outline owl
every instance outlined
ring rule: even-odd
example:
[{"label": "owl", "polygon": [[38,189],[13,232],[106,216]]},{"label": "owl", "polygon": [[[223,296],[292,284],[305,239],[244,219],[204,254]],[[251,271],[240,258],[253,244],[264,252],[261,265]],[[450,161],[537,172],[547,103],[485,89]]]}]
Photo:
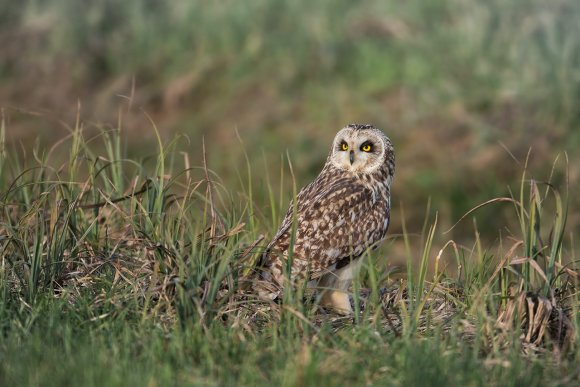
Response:
[{"label": "owl", "polygon": [[255,289],[261,298],[273,300],[278,297],[283,289],[294,286],[301,280],[310,279],[309,285],[321,289],[320,304],[345,314],[353,312],[347,292],[361,262],[361,256],[369,249],[377,248],[386,236],[390,218],[390,187],[394,176],[395,160],[393,145],[390,140],[383,132],[371,125],[349,124],[337,133],[323,169],[316,179],[301,190],[289,207],[279,229],[261,256],[259,280],[255,282]]}]

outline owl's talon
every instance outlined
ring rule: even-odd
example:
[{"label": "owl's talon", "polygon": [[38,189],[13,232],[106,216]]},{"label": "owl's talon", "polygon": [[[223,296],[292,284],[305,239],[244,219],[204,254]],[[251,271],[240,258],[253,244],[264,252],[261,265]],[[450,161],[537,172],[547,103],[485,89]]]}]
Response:
[{"label": "owl's talon", "polygon": [[328,290],[323,293],[321,298],[320,303],[323,307],[331,309],[336,312],[343,315],[348,315],[353,314],[353,312],[348,294],[344,292],[335,290]]}]

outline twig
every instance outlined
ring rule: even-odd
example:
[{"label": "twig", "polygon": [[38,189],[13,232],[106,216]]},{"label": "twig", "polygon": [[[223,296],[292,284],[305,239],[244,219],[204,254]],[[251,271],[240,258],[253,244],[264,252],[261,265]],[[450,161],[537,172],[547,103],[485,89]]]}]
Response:
[{"label": "twig", "polygon": [[103,207],[108,204],[112,204],[120,202],[142,194],[148,191],[151,183],[151,179],[147,179],[140,190],[136,192],[131,193],[116,199],[108,200],[92,204],[79,205],[76,207],[83,209],[91,209]]}]

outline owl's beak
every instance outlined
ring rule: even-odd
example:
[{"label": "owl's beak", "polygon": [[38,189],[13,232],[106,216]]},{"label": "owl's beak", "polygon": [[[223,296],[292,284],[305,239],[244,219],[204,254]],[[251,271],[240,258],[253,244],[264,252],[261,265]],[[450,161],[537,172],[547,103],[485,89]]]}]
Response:
[{"label": "owl's beak", "polygon": [[351,166],[354,162],[354,151],[350,151],[350,155],[349,157]]}]

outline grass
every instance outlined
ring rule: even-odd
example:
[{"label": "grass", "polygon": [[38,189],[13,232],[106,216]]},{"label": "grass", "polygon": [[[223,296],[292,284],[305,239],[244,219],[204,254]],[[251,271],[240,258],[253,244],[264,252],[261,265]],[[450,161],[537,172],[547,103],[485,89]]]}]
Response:
[{"label": "grass", "polygon": [[[3,344],[3,349],[11,355],[3,358],[2,375],[4,383],[26,385],[140,385],[147,384],[206,385],[221,384],[254,385],[278,384],[293,385],[341,385],[347,384],[412,385],[427,383],[431,385],[497,384],[508,385],[529,385],[564,384],[575,379],[570,366],[546,364],[549,360],[538,358],[527,359],[520,356],[515,348],[483,360],[475,348],[451,338],[399,339],[380,334],[366,326],[356,326],[335,334],[319,332],[314,341],[282,335],[275,340],[266,336],[246,337],[238,332],[215,325],[208,330],[192,327],[186,330],[176,329],[169,334],[154,326],[133,327],[125,322],[113,323],[103,330],[90,325],[71,329],[70,322],[57,319],[39,325],[28,333],[24,341],[15,340],[13,336]],[[60,308],[47,314],[57,316],[63,312]]]},{"label": "grass", "polygon": [[[342,385],[346,384],[409,385],[567,385],[579,381],[577,266],[566,236],[566,188],[543,185],[529,179],[530,171],[525,169],[518,194],[508,199],[522,228],[502,239],[495,255],[476,244],[471,249],[451,241],[439,252],[431,244],[441,232],[437,219],[426,221],[420,244],[423,253],[415,257],[415,241],[405,232],[402,237],[408,245],[408,275],[400,279],[391,279],[384,264],[385,249],[366,257],[364,268],[354,285],[355,316],[342,317],[319,309],[315,300],[288,291],[282,304],[263,303],[242,286],[256,254],[275,229],[280,205],[273,184],[259,185],[249,161],[244,192],[233,192],[205,165],[192,168],[179,147],[180,139],[165,143],[159,138],[155,161],[126,159],[119,130],[107,131],[88,143],[79,118],[69,136],[50,150],[35,149],[33,159],[20,157],[14,149],[0,148],[1,199],[0,354],[0,385],[271,385]],[[71,149],[69,159],[59,164],[53,160],[61,149]],[[460,263],[458,273],[445,269],[445,257]],[[92,143],[101,141],[103,153],[94,153]],[[427,269],[433,260],[439,265],[433,273]],[[487,206],[503,205],[495,198]],[[567,167],[556,163],[554,169]]]}]

